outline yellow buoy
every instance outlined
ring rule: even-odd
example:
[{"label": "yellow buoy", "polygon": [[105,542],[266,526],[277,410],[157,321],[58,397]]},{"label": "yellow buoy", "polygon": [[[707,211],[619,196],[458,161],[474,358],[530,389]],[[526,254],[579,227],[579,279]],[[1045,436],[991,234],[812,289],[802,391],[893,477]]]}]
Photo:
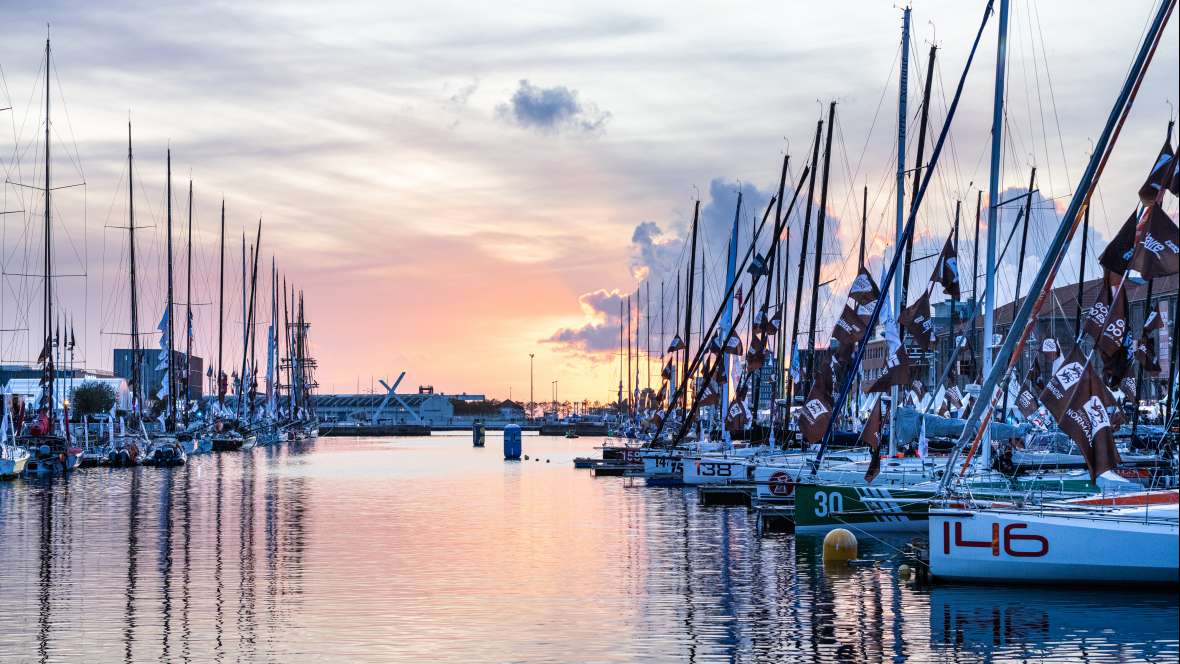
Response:
[{"label": "yellow buoy", "polygon": [[858,544],[855,535],[846,529],[838,528],[828,532],[823,541],[823,559],[825,563],[846,563],[857,558],[858,554]]},{"label": "yellow buoy", "polygon": [[899,577],[903,580],[908,580],[911,575],[911,569],[907,564],[903,564],[899,566],[898,571]]}]

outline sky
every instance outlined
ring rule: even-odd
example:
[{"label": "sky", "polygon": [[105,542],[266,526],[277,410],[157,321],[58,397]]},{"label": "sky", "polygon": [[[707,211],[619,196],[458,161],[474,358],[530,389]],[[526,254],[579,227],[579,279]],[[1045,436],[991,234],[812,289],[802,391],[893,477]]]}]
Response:
[{"label": "sky", "polygon": [[[878,273],[892,250],[901,11],[894,3],[704,3],[614,2],[475,3],[301,2],[228,3],[195,1],[136,3],[43,2],[5,8],[0,43],[0,147],[5,162],[0,349],[4,363],[35,360],[41,339],[40,279],[42,242],[42,172],[45,24],[52,38],[51,119],[53,198],[55,304],[78,335],[77,365],[106,370],[129,330],[127,258],[127,122],[132,123],[141,330],[153,330],[164,308],[166,232],[165,152],[172,147],[176,284],[184,291],[188,179],[193,179],[193,294],[196,354],[217,356],[219,205],[225,199],[227,227],[224,364],[241,363],[241,242],[262,222],[260,321],[269,321],[270,260],[305,300],[322,392],[354,392],[407,372],[399,392],[430,384],[439,391],[529,400],[531,353],[535,399],[583,400],[612,400],[619,380],[619,301],[650,286],[656,304],[636,311],[642,347],[650,312],[654,350],[671,335],[674,294],[695,199],[701,198],[705,291],[715,307],[739,189],[742,242],[777,188],[784,153],[789,155],[792,184],[808,159],[817,121],[837,102],[830,175],[817,344],[823,345],[855,266],[866,185],[869,266]],[[1035,269],[1124,77],[1154,5],[1146,0],[1119,3],[1016,0],[1012,5],[1001,199],[1027,191],[1030,166],[1038,167],[1037,196],[1024,269]],[[955,200],[963,200],[961,236],[966,243],[974,230],[976,190],[986,186],[997,33],[995,16],[987,26],[919,220],[915,256],[937,252],[952,225]],[[1177,101],[1177,28],[1173,20],[1101,182],[1088,267],[1128,213]],[[940,129],[986,3],[915,2],[910,50],[908,167],[912,168],[928,48],[937,44],[927,151]],[[997,269],[1001,295],[1012,286],[1018,261],[1014,247]],[[791,219],[794,267],[805,190]],[[914,265],[913,284],[924,284],[932,261]],[[1002,211],[998,233],[1012,228],[1011,210]],[[1077,248],[1062,277],[1077,275]]]}]

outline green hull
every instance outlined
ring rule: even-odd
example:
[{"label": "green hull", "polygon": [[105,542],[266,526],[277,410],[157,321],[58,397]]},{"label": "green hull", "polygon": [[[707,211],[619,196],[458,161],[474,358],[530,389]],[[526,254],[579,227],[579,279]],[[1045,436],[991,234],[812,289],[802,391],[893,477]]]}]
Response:
[{"label": "green hull", "polygon": [[[846,527],[854,530],[888,532],[926,532],[929,504],[937,489],[934,483],[902,488],[866,485],[862,486],[811,484],[798,484],[795,490],[795,518],[796,532],[826,532],[838,527]],[[1018,481],[1014,484],[1007,481],[982,481],[972,484],[972,493],[976,499],[1004,501],[1019,497],[1054,499],[1094,494],[1098,489],[1088,480],[1066,478],[1042,478]]]}]

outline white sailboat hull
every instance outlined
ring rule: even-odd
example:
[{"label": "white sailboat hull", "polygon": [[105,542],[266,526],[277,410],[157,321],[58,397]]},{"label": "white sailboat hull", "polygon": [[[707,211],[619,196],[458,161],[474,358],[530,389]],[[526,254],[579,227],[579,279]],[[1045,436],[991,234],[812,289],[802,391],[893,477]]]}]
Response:
[{"label": "white sailboat hull", "polygon": [[1042,583],[1097,583],[1180,584],[1180,537],[1176,504],[1152,506],[1146,510],[1117,510],[1091,513],[1047,510],[955,509],[931,509],[929,515],[930,571],[935,578],[956,581]]}]

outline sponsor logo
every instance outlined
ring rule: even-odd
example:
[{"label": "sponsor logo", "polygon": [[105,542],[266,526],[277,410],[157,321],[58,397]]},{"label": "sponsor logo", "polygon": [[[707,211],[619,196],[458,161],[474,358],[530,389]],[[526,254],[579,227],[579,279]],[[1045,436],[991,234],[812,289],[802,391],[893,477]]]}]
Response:
[{"label": "sponsor logo", "polygon": [[1081,380],[1083,369],[1081,363],[1074,361],[1065,364],[1053,375],[1063,388],[1063,392],[1067,391]]},{"label": "sponsor logo", "polygon": [[783,471],[776,471],[770,477],[768,481],[768,485],[770,493],[775,496],[786,497],[794,493],[795,486],[787,472]]}]

